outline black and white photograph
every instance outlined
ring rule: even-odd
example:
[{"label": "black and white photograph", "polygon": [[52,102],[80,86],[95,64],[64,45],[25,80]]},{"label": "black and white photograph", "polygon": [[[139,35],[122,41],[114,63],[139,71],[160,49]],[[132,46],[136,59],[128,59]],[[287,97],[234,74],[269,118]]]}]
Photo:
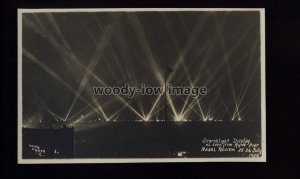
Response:
[{"label": "black and white photograph", "polygon": [[129,8],[113,8],[111,9],[18,9],[18,163],[136,163],[159,162],[266,162],[266,118],[265,55],[265,12],[263,8]]}]

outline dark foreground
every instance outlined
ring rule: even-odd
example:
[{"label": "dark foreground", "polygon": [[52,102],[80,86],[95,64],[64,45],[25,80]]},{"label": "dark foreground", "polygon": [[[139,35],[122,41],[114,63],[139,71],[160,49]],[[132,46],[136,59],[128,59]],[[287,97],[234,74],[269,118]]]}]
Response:
[{"label": "dark foreground", "polygon": [[222,152],[204,151],[204,147],[208,150],[207,146],[203,142],[205,139],[210,140],[222,140],[247,139],[259,145],[256,149],[260,150],[260,144],[261,139],[260,124],[252,122],[237,121],[235,122],[106,122],[95,124],[87,124],[82,128],[40,129],[23,129],[23,158],[162,158],[185,157],[195,158],[202,157],[249,157],[249,151],[229,151]]},{"label": "dark foreground", "polygon": [[248,157],[249,153],[239,152],[205,152],[201,150],[204,145],[202,141],[204,138],[209,139],[230,139],[237,138],[238,139],[245,138],[249,139],[255,143],[260,143],[260,126],[261,125],[249,122],[229,122],[227,123],[221,122],[145,122],[141,123],[131,122],[121,122],[117,123],[107,123],[107,124],[97,128],[75,132],[75,150],[74,157],[79,158],[141,158],[157,158],[180,157]]}]

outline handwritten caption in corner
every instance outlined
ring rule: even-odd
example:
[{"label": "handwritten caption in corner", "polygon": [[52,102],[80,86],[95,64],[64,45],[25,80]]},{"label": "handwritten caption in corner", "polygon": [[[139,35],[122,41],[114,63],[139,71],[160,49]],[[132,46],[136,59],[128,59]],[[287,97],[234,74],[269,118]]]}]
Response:
[{"label": "handwritten caption in corner", "polygon": [[219,138],[215,139],[203,138],[201,142],[202,142],[203,146],[201,148],[201,152],[218,153],[231,152],[235,152],[242,153],[248,156],[249,157],[260,157],[262,153],[260,144],[256,143],[251,140],[247,138],[230,138],[232,139],[226,138],[222,138],[224,139]]}]

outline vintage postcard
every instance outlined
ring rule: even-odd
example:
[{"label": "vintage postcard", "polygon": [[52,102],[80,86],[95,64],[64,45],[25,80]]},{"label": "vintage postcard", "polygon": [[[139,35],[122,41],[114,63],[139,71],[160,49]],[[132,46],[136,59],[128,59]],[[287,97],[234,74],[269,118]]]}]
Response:
[{"label": "vintage postcard", "polygon": [[124,9],[18,9],[18,160],[19,164],[42,163],[112,163],[175,162],[266,162],[265,46],[265,20],[264,9],[252,9],[146,8],[136,8]]}]

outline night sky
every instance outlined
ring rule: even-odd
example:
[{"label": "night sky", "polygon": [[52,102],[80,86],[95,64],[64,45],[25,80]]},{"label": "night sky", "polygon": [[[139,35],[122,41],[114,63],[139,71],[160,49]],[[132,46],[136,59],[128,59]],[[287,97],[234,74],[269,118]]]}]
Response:
[{"label": "night sky", "polygon": [[149,86],[164,86],[166,77],[165,73],[167,66],[173,70],[168,76],[168,83],[177,86],[207,86],[208,94],[196,100],[186,96],[173,96],[167,99],[168,107],[168,121],[176,121],[176,117],[181,116],[179,120],[198,121],[261,121],[260,79],[260,35],[259,12],[247,12],[85,12],[51,13],[23,13],[23,53],[22,65],[23,95],[23,126],[29,126],[34,123],[45,124],[52,124],[63,122],[78,128],[84,127],[86,122],[95,121],[114,121],[161,120],[165,119],[165,97],[136,95],[132,98],[112,96],[94,96],[92,86],[122,86],[127,83],[138,88],[143,83]]}]

